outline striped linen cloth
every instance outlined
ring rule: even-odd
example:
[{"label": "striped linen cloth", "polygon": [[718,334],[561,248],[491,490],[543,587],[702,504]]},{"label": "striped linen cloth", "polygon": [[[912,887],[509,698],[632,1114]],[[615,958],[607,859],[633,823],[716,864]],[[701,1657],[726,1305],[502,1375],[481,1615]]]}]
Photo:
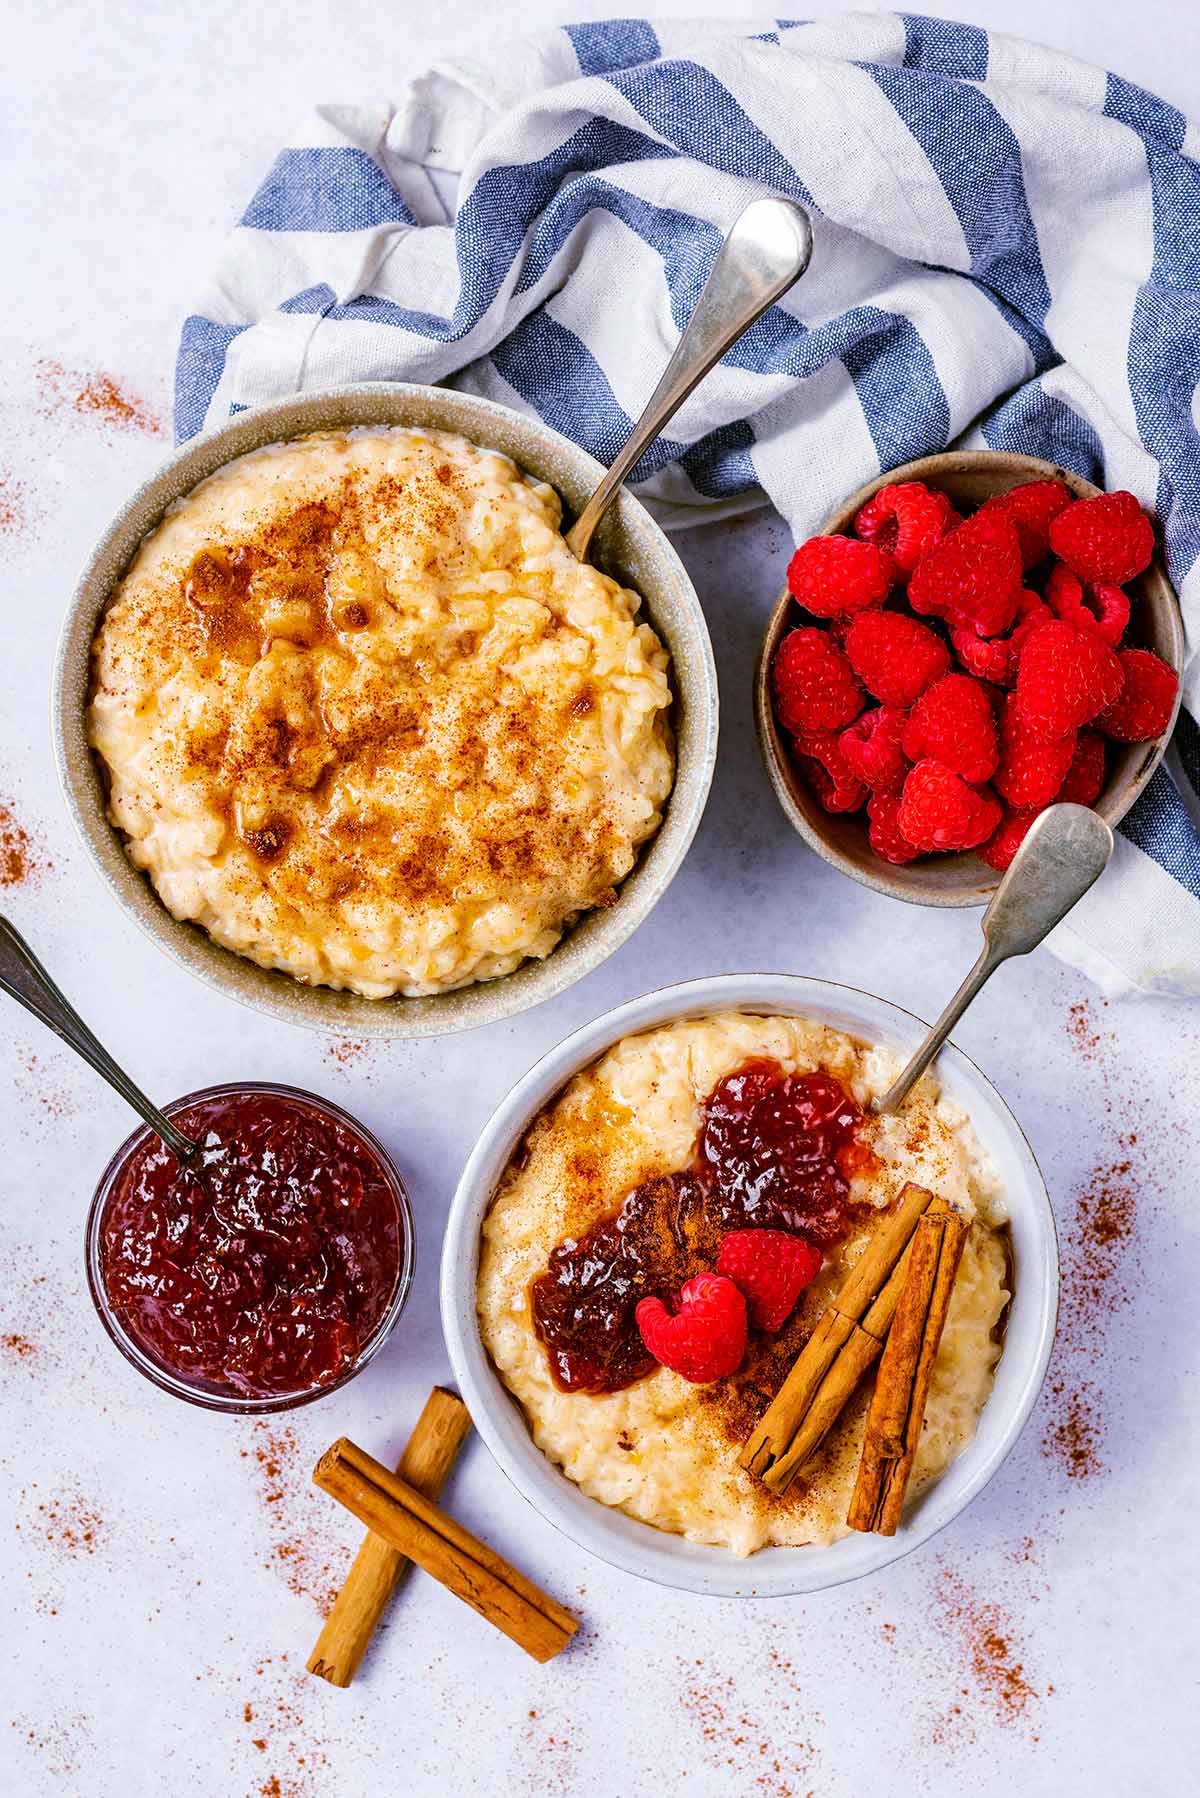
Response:
[{"label": "striped linen cloth", "polygon": [[[817,22],[764,21],[760,26],[623,20],[566,27],[435,67],[402,85],[396,104],[321,106],[282,151],[233,233],[207,296],[182,329],[175,412],[180,439],[274,397],[368,379],[447,382],[537,415],[606,461],[620,445],[686,323],[726,229],[749,198],[771,191],[795,197],[812,211],[816,244],[809,273],[734,348],[635,469],[633,486],[669,529],[772,501],[798,538],[876,471],[954,444],[1033,452],[1135,495],[1157,515],[1192,639],[1184,701],[1200,700],[1200,131],[1172,107],[1114,75],[1010,36],[913,15],[849,15]],[[1200,993],[1200,732],[1185,713],[1168,759],[1123,825],[1113,866],[1052,942],[1110,992]]]}]

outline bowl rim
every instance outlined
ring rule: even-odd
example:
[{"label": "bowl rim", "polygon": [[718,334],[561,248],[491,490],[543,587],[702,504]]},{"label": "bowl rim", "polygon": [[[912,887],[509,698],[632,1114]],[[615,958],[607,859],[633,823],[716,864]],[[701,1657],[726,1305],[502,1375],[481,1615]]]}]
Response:
[{"label": "bowl rim", "polygon": [[[787,750],[774,715],[770,689],[770,662],[796,602],[785,584],[774,604],[763,633],[754,671],[754,714],[759,747],[769,779],[781,808],[795,830],[825,861],[870,890],[914,904],[953,908],[987,904],[1002,877],[977,858],[978,877],[972,890],[956,892],[930,887],[914,890],[891,875],[885,862],[880,861],[877,870],[861,867],[816,828],[795,802],[786,770]],[[1079,497],[1094,497],[1106,491],[1072,470],[1046,460],[1018,452],[983,450],[950,450],[922,457],[883,472],[863,485],[826,516],[815,535],[845,534],[855,513],[884,486],[897,481],[928,480],[934,484],[950,463],[959,471],[994,469],[1033,479],[1061,479]],[[1162,735],[1145,746],[1143,761],[1129,781],[1129,792],[1114,804],[1111,794],[1103,794],[1096,808],[1114,830],[1141,794],[1164,758],[1183,698],[1180,679],[1170,720]],[[1181,608],[1157,543],[1150,566],[1169,595],[1167,661],[1182,676],[1185,643]]]},{"label": "bowl rim", "polygon": [[158,1361],[123,1326],[109,1300],[100,1261],[100,1234],[105,1205],[119,1170],[136,1147],[155,1134],[149,1124],[140,1123],[114,1151],[95,1188],[86,1217],[84,1231],[85,1272],[89,1294],[102,1327],[126,1361],[161,1391],[199,1408],[229,1415],[254,1417],[293,1410],[329,1396],[362,1372],[388,1341],[408,1301],[416,1271],[415,1222],[406,1184],[388,1151],[366,1125],[337,1102],[308,1090],[284,1082],[255,1080],[224,1082],[188,1092],[161,1108],[171,1118],[195,1103],[233,1093],[267,1093],[298,1099],[329,1116],[361,1140],[387,1178],[402,1223],[403,1241],[395,1285],[386,1307],[352,1363],[333,1379],[295,1393],[258,1397],[240,1396],[193,1385]]},{"label": "bowl rim", "polygon": [[[813,977],[776,973],[737,973],[695,979],[645,993],[576,1029],[532,1065],[497,1106],[470,1154],[453,1197],[444,1233],[439,1289],[443,1333],[455,1377],[479,1434],[507,1478],[540,1515],[570,1539],[615,1568],[668,1587],[719,1597],[778,1597],[818,1591],[879,1571],[921,1546],[952,1521],[995,1475],[1020,1436],[1041,1391],[1055,1337],[1059,1292],[1059,1255],[1053,1210],[1032,1148],[1008,1105],[973,1061],[951,1043],[943,1049],[937,1065],[942,1082],[968,1089],[1004,1137],[1023,1184],[1023,1228],[1030,1238],[1006,1319],[1006,1343],[1016,1343],[1012,1322],[1018,1315],[1026,1339],[1022,1363],[1002,1355],[996,1383],[972,1440],[937,1481],[918,1497],[895,1537],[850,1536],[827,1546],[765,1548],[747,1559],[661,1531],[588,1497],[537,1448],[518,1404],[502,1383],[481,1340],[475,1296],[481,1227],[500,1175],[534,1117],[578,1071],[590,1065],[621,1037],[722,1009],[815,1016],[864,1035],[869,1029],[902,1047],[916,1046],[928,1027],[918,1016],[866,990]],[[994,1409],[999,1396],[1006,1402],[1004,1418]],[[989,1408],[994,1422],[983,1440]]]},{"label": "bowl rim", "polygon": [[[169,506],[220,467],[255,449],[320,431],[400,427],[452,430],[489,449],[489,421],[497,438],[520,439],[565,462],[582,482],[597,483],[605,469],[588,452],[541,420],[479,395],[420,383],[375,381],[285,396],[237,415],[175,449],[126,499],[93,547],[73,590],[59,629],[50,692],[51,734],[59,780],[73,826],[101,880],[124,911],[163,952],[224,996],[266,1015],[318,1031],[405,1040],[452,1034],[511,1017],[557,996],[606,960],[647,918],[676,876],[701,823],[715,770],[719,725],[719,691],[711,639],[696,587],[670,539],[645,506],[625,488],[613,503],[613,525],[633,533],[660,565],[659,580],[676,596],[686,675],[660,622],[653,591],[642,594],[647,611],[671,653],[673,703],[678,707],[685,679],[690,688],[683,729],[677,731],[675,777],[660,827],[640,850],[612,908],[580,917],[545,959],[528,958],[506,976],[423,997],[371,1000],[343,989],[304,984],[282,970],[267,969],[219,945],[197,924],[175,918],[127,854],[120,833],[107,817],[96,760],[85,735],[90,646],[97,623],[142,540],[160,523]],[[528,473],[519,451],[500,449]],[[445,412],[444,422],[410,413]],[[103,568],[116,555],[116,572],[105,578]]]}]

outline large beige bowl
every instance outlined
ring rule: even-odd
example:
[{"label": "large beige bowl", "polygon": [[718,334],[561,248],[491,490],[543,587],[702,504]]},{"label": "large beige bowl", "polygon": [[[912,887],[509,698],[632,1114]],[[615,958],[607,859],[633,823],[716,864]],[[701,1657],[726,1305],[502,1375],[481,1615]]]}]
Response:
[{"label": "large beige bowl", "polygon": [[[913,902],[942,906],[969,906],[987,903],[1001,878],[973,853],[926,857],[904,866],[892,866],[879,859],[870,847],[865,822],[859,815],[831,815],[823,810],[791,756],[787,738],[775,719],[770,688],[770,669],[778,643],[798,614],[786,588],[777,602],[766,631],[755,676],[755,711],[760,744],[774,789],[791,824],[826,861],[876,891]],[[857,510],[886,483],[919,479],[946,492],[960,512],[973,510],[988,498],[1029,481],[1058,477],[1079,497],[1092,497],[1102,490],[1074,473],[1032,456],[990,451],[958,451],[931,456],[882,474],[851,496],[822,526],[822,535],[848,533]],[[1157,553],[1150,568],[1129,587],[1133,604],[1128,642],[1153,650],[1178,672],[1182,669],[1184,639],[1179,604]],[[1153,743],[1111,744],[1108,780],[1095,808],[1114,828],[1134,803],[1162,759],[1175,719],[1174,712],[1168,730]]]},{"label": "large beige bowl", "polygon": [[662,826],[643,850],[613,907],[585,915],[546,960],[529,960],[508,976],[430,997],[374,1000],[332,989],[301,984],[285,973],[267,970],[219,946],[200,927],[174,919],[128,856],[107,815],[102,777],[84,732],[92,643],[101,615],[140,544],[174,502],[231,459],[268,444],[319,430],[398,425],[446,429],[506,454],[531,474],[554,485],[570,509],[579,509],[604,471],[591,456],[545,425],[480,397],[432,387],[378,383],[291,398],[250,412],[187,445],[132,497],[107,531],[82,576],[64,622],[54,681],[56,754],[65,795],[81,836],[112,893],[159,946],[196,974],[234,999],[297,1024],[349,1034],[414,1038],[466,1029],[520,1012],[557,994],[597,966],[635,930],[663,894],[681,863],[702,815],[713,772],[718,732],[718,692],[711,644],[697,595],[676,553],[644,507],[624,491],[607,515],[594,543],[594,560],[644,597],[644,613],[670,651],[678,772]]}]

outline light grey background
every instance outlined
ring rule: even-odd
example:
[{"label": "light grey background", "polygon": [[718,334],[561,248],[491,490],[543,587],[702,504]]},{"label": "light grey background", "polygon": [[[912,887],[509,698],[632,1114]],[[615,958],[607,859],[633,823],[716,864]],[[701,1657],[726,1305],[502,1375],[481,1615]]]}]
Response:
[{"label": "light grey background", "polygon": [[[472,1443],[450,1492],[460,1517],[583,1614],[582,1640],[558,1663],[540,1670],[426,1580],[414,1579],[354,1689],[339,1693],[303,1674],[323,1593],[342,1570],[357,1533],[306,1482],[319,1450],[344,1431],[384,1456],[396,1453],[431,1383],[447,1374],[434,1301],[441,1220],[472,1137],[516,1074],[576,1024],[653,985],[719,970],[779,968],[863,984],[928,1016],[975,952],[976,918],[895,906],[832,875],[785,829],[757,760],[748,706],[753,653],[789,547],[777,519],[711,527],[681,541],[710,616],[725,704],[721,759],[707,818],[683,872],[648,924],[602,969],[549,1007],[456,1041],[352,1050],[240,1011],[175,969],[115,911],[70,835],[51,769],[45,694],[59,614],[91,541],[169,440],[72,409],[71,396],[102,371],[165,420],[175,334],[233,221],[294,120],[313,102],[375,95],[436,56],[480,49],[502,33],[617,10],[594,1],[527,0],[517,16],[472,1],[384,7],[361,0],[87,6],[10,5],[4,34],[5,284],[0,365],[0,799],[33,837],[38,873],[0,898],[119,1056],[161,1096],[238,1076],[290,1079],[345,1102],[388,1142],[410,1184],[419,1226],[418,1284],[392,1344],[359,1383],[275,1428],[206,1417],[153,1392],[107,1346],[82,1277],[82,1222],[94,1178],[131,1123],[121,1104],[14,1008],[1,1013],[0,1548],[8,1637],[0,1722],[0,1789],[23,1794],[304,1798],[338,1792],[765,1795],[1178,1793],[1195,1765],[1197,1355],[1195,1335],[1198,1011],[1160,1003],[1108,1007],[1043,953],[1001,975],[959,1033],[1027,1127],[1057,1205],[1068,1270],[1067,1324],[1044,1403],[990,1491],[941,1538],[882,1578],[803,1601],[725,1604],[661,1592],[606,1569],[548,1531]],[[931,10],[1053,40],[1196,110],[1197,25],[1186,1],[960,4]],[[1108,1248],[1081,1249],[1079,1211],[1106,1184],[1137,1224]],[[1052,1439],[1075,1394],[1092,1434],[1097,1470],[1073,1479]]]}]

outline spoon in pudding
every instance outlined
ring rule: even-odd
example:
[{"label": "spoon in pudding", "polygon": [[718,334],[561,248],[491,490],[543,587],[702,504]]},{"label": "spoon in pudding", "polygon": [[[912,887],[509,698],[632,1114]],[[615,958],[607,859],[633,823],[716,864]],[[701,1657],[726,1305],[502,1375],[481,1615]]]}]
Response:
[{"label": "spoon in pudding", "polygon": [[776,196],[750,201],[733,224],[719,252],[692,315],[660,379],[626,441],[566,536],[565,542],[579,561],[586,560],[591,538],[630,471],[701,380],[719,362],[736,340],[805,272],[812,252],[812,229],[807,213],[796,203]]},{"label": "spoon in pudding", "polygon": [[1064,803],[1047,807],[1031,826],[982,917],[983,950],[963,982],[894,1083],[871,1107],[878,1115],[897,1111],[918,1079],[938,1054],[949,1034],[994,971],[1007,959],[1030,953],[1086,893],[1106,867],[1115,845],[1110,826],[1090,807]]},{"label": "spoon in pudding", "polygon": [[198,1161],[201,1146],[177,1127],[167,1115],[151,1102],[115,1061],[76,1012],[15,927],[0,916],[0,989],[22,1005],[75,1051],[119,1093],[184,1166]]}]

